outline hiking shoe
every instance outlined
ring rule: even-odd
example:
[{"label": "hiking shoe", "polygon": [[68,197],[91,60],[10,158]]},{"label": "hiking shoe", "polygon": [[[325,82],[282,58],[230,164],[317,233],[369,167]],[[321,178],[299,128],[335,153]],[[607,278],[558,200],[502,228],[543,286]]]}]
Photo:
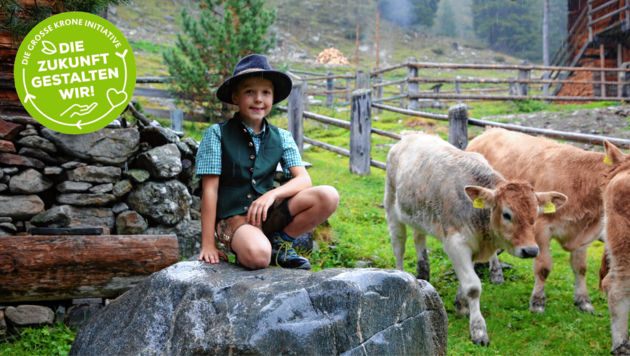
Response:
[{"label": "hiking shoe", "polygon": [[309,270],[311,269],[311,265],[308,259],[305,258],[298,255],[292,246],[294,240],[284,240],[278,232],[270,234],[269,239],[272,246],[271,263],[269,264],[279,266],[283,268],[289,268]]}]

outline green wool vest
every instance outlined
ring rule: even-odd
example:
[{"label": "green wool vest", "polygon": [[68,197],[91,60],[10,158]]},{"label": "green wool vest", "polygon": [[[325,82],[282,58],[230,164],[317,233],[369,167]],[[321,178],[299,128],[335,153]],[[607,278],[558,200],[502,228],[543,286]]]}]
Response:
[{"label": "green wool vest", "polygon": [[256,152],[253,140],[237,112],[232,119],[219,123],[221,131],[222,167],[219,181],[217,205],[217,221],[232,216],[246,213],[253,201],[273,188],[274,178],[277,165],[280,161],[283,153],[282,141],[278,128],[268,123],[263,119],[266,129],[262,138],[258,155]]}]

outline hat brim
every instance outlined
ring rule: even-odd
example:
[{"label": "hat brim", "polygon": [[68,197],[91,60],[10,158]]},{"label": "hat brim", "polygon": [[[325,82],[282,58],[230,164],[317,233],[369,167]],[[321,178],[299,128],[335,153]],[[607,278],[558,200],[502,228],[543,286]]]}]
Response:
[{"label": "hat brim", "polygon": [[232,95],[240,81],[246,78],[256,77],[270,80],[273,84],[274,88],[273,94],[274,98],[273,104],[276,104],[286,99],[291,93],[293,83],[290,77],[286,74],[282,72],[273,70],[262,70],[259,71],[243,73],[232,77],[223,82],[218,89],[216,93],[216,97],[223,102],[233,105]]}]

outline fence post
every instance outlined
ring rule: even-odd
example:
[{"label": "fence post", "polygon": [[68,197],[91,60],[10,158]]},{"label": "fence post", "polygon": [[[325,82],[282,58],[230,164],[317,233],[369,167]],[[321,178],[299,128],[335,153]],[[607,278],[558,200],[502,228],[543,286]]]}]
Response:
[{"label": "fence post", "polygon": [[466,104],[457,104],[450,107],[448,115],[449,117],[449,143],[462,150],[466,149],[468,141],[468,113]]},{"label": "fence post", "polygon": [[289,97],[288,106],[288,130],[292,135],[301,155],[303,152],[303,113],[304,109],[303,104],[303,89],[306,83],[294,81],[293,84],[292,90]]},{"label": "fence post", "polygon": [[302,89],[303,95],[302,94],[303,100],[303,111],[308,111],[310,110],[310,106],[309,94],[307,93],[308,89],[308,82],[304,81],[302,85],[303,85]]},{"label": "fence post", "polygon": [[176,132],[184,132],[184,112],[181,110],[177,109],[175,110],[171,110],[170,113],[170,129]]},{"label": "fence post", "polygon": [[[460,79],[461,81],[461,76],[457,76],[456,78],[455,87],[455,91],[457,95],[461,94],[461,84]],[[457,99],[456,103],[461,105],[462,101],[461,99]]]},{"label": "fence post", "polygon": [[405,83],[400,83],[399,87],[400,93],[399,91],[401,97],[399,100],[399,104],[400,108],[405,108],[405,99],[403,96],[405,92]]},{"label": "fence post", "polygon": [[[326,96],[326,106],[330,106],[334,105],[334,93],[327,93]],[[326,84],[326,91],[333,91],[334,89],[334,79],[328,78]],[[334,76],[333,75],[335,74],[333,72],[329,72],[327,73],[328,77]]]},{"label": "fence post", "polygon": [[362,70],[358,70],[357,73],[355,87],[356,90],[361,89],[370,89],[371,85],[370,84],[370,73],[368,72],[363,72]]},{"label": "fence post", "polygon": [[[433,89],[433,93],[435,94],[439,94],[440,89],[442,85],[443,84],[439,83],[435,85],[430,89]],[[440,100],[437,98],[435,98],[433,102],[433,107],[435,108],[439,108],[441,107]]]},{"label": "fence post", "polygon": [[[377,98],[379,99],[383,98],[383,87],[381,86],[377,88]],[[383,74],[381,73],[380,72],[377,76],[376,83],[381,84],[383,81]],[[375,113],[379,114],[382,113],[382,109],[376,109]]]},{"label": "fence post", "polygon": [[361,89],[353,92],[351,99],[350,142],[350,172],[359,175],[366,175],[370,174],[371,147],[371,98],[372,90],[368,89]]},{"label": "fence post", "polygon": [[[418,110],[418,98],[411,98],[412,95],[418,94],[418,89],[419,85],[418,82],[409,82],[409,78],[414,78],[418,76],[418,68],[409,66],[407,68],[408,90],[409,97],[407,103],[407,109],[412,110]],[[415,57],[408,57],[406,60],[407,63],[418,63],[418,59]]]},{"label": "fence post", "polygon": [[517,90],[516,86],[515,77],[511,76],[508,79],[512,81],[510,82],[509,83],[509,95],[517,95]]},{"label": "fence post", "polygon": [[[351,82],[351,78],[346,78],[346,92],[345,94],[346,102],[350,102],[350,96]],[[348,72],[346,72],[346,75],[348,76],[352,75]]]},{"label": "fence post", "polygon": [[[518,93],[516,94],[523,96],[528,96],[528,93],[529,83],[519,83],[517,87]],[[530,70],[525,70],[519,69],[518,74],[518,79],[529,79],[530,77]]]}]

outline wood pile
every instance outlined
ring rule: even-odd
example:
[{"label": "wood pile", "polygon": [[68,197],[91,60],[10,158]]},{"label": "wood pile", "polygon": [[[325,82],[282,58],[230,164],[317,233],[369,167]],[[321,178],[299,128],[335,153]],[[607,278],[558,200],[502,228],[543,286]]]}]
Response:
[{"label": "wood pile", "polygon": [[335,48],[331,47],[331,48],[326,49],[319,54],[316,60],[316,62],[320,63],[340,65],[350,65],[348,60],[342,53],[342,52]]}]

